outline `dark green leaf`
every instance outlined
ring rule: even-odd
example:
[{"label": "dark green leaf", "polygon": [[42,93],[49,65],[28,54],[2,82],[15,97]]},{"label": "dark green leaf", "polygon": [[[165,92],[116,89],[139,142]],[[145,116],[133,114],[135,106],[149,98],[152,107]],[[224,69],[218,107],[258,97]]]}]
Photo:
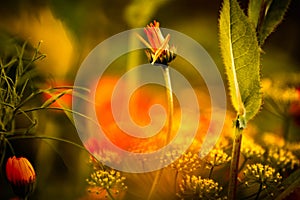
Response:
[{"label": "dark green leaf", "polygon": [[251,23],[253,23],[254,27],[256,28],[259,22],[262,4],[263,2],[263,0],[251,0],[249,1],[248,12],[248,17]]},{"label": "dark green leaf", "polygon": [[269,7],[266,7],[264,19],[261,25],[258,30],[258,37],[260,46],[262,46],[264,43],[266,39],[275,29],[281,22],[283,19],[285,13],[286,13],[289,3],[290,5],[291,0],[273,0],[270,5]]}]

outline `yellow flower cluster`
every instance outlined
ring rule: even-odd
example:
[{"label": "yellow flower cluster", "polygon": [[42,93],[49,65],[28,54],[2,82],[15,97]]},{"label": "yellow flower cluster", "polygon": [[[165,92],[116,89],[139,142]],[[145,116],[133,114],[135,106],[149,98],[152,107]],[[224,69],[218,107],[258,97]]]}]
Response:
[{"label": "yellow flower cluster", "polygon": [[285,140],[281,137],[274,133],[270,132],[265,132],[264,134],[263,132],[262,138],[262,142],[263,140],[264,145],[269,146],[274,146],[281,147],[285,146]]},{"label": "yellow flower cluster", "polygon": [[267,157],[267,162],[268,162],[273,166],[284,171],[288,168],[289,169],[294,169],[295,166],[299,166],[299,159],[290,151],[283,148],[273,147],[269,149]]},{"label": "yellow flower cluster", "polygon": [[191,176],[187,175],[180,185],[180,190],[178,194],[177,194],[180,198],[181,199],[204,199],[202,200],[211,199],[228,199],[225,197],[221,197],[220,193],[223,189],[218,183],[211,179],[202,179],[199,175],[199,177],[195,176]]},{"label": "yellow flower cluster", "polygon": [[255,143],[252,139],[248,138],[244,138],[242,141],[241,152],[246,159],[259,158],[261,158],[265,151],[261,146]]},{"label": "yellow flower cluster", "polygon": [[269,97],[279,102],[289,102],[297,100],[299,98],[297,92],[295,88],[286,86],[286,83],[277,82],[273,82],[269,79],[263,79],[262,82],[262,88],[263,92],[266,97]]},{"label": "yellow flower cluster", "polygon": [[207,167],[207,168],[216,167],[214,166],[219,166],[228,162],[231,160],[231,157],[221,149],[212,149],[209,154],[204,158],[204,160],[208,166]]},{"label": "yellow flower cluster", "polygon": [[198,155],[191,152],[186,152],[188,153],[184,153],[181,157],[171,164],[171,167],[178,171],[179,172],[190,173],[198,169],[200,166],[199,156]]},{"label": "yellow flower cluster", "polygon": [[121,190],[125,190],[128,188],[127,187],[124,183],[125,177],[121,176],[120,172],[119,172],[112,169],[110,170],[98,170],[92,173],[90,179],[87,179],[87,181],[90,186],[97,187],[96,193],[100,193],[99,194],[105,190],[110,193],[113,192],[114,194],[118,194],[120,191]]},{"label": "yellow flower cluster", "polygon": [[276,185],[280,184],[282,177],[278,171],[276,174],[276,170],[272,167],[268,165],[264,165],[260,163],[256,163],[256,164],[247,165],[245,171],[244,169],[245,181],[245,185],[248,186],[257,183],[262,184],[262,189],[266,189],[268,187],[266,186]]}]

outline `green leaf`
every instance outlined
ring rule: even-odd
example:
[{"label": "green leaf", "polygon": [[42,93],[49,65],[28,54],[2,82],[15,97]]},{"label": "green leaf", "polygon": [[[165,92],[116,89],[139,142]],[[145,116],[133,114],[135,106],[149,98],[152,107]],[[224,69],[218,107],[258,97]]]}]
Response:
[{"label": "green leaf", "polygon": [[292,0],[272,0],[270,6],[266,6],[264,12],[265,14],[264,19],[262,22],[261,27],[258,27],[258,39],[260,46],[262,46],[266,39],[275,29],[281,22],[282,21],[284,16],[291,1]]},{"label": "green leaf", "polygon": [[262,97],[260,90],[260,54],[255,31],[253,25],[251,25],[247,17],[242,10],[236,0],[225,0],[221,11],[219,24],[220,46],[226,73],[228,78],[230,94],[232,103],[239,117],[239,121],[245,122],[239,125],[247,124],[245,123],[255,116],[261,107]]},{"label": "green leaf", "polygon": [[260,17],[260,13],[262,5],[263,0],[251,0],[249,1],[248,10],[248,17],[251,23],[253,23],[254,27],[256,28],[259,22]]}]

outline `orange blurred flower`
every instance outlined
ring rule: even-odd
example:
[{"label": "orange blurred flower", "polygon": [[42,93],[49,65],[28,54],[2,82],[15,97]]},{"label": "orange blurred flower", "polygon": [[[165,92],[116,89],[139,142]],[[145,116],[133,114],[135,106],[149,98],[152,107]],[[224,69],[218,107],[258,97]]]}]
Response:
[{"label": "orange blurred flower", "polygon": [[22,198],[24,198],[31,194],[33,192],[35,183],[36,181],[36,176],[35,171],[33,167],[30,162],[26,158],[22,157],[18,158],[14,156],[9,158],[8,159],[6,165],[6,174],[7,178],[10,183],[15,194]]},{"label": "orange blurred flower", "polygon": [[154,22],[147,26],[144,30],[147,36],[149,43],[142,38],[142,37],[138,35],[139,39],[145,44],[148,49],[146,52],[148,58],[152,65],[153,64],[155,63],[167,65],[170,62],[175,59],[176,55],[175,53],[176,49],[174,46],[169,47],[170,34],[169,34],[165,37],[163,36],[159,27],[159,22],[158,22],[154,20]]},{"label": "orange blurred flower", "polygon": [[[99,122],[107,137],[117,146],[126,150],[133,150],[133,148],[138,146],[151,147],[155,146],[159,147],[164,145],[164,138],[166,126],[157,135],[150,138],[142,139],[144,138],[136,138],[129,135],[122,130],[115,121],[114,118],[111,104],[112,100],[113,92],[115,86],[119,79],[118,77],[106,76],[102,77],[97,86],[95,99],[96,105],[96,112]],[[144,88],[139,88],[130,98],[129,107],[129,111],[134,122],[141,126],[149,124],[151,120],[148,114],[151,106],[155,104],[159,104],[166,108],[167,108],[167,103],[164,95],[165,94],[163,89],[160,96],[160,92],[150,87],[146,87]],[[124,93],[119,95],[126,97],[126,83],[122,84]],[[154,91],[156,95],[153,95]]]},{"label": "orange blurred flower", "polygon": [[[129,135],[121,129],[115,121],[114,118],[111,105],[114,88],[120,78],[116,76],[103,76],[96,87],[95,98],[96,103],[95,108],[98,120],[105,134],[112,143],[121,148],[127,151],[143,153],[156,151],[165,146],[165,135],[167,131],[167,124],[165,123],[163,128],[154,135],[155,136],[144,138],[140,138]],[[129,110],[132,119],[137,125],[144,126],[151,124],[151,119],[149,115],[150,107],[156,104],[162,105],[166,111],[167,109],[167,99],[165,95],[165,88],[157,86],[152,86],[148,85],[140,88],[134,92],[130,98],[129,106]],[[195,90],[199,100],[201,99],[201,106],[206,108],[201,114],[198,122],[199,126],[197,131],[198,133],[191,147],[194,151],[199,151],[203,138],[207,132],[210,121],[210,106],[209,97],[203,92],[199,90]],[[176,134],[180,127],[185,132],[193,131],[191,128],[190,124],[181,124],[181,118],[189,119],[190,116],[181,112],[177,98],[175,96],[174,103],[174,112],[172,133],[170,139],[171,141]],[[92,153],[103,153],[99,152],[100,146],[105,146],[105,142],[97,141],[93,138],[85,142],[87,147]],[[125,99],[126,93],[126,82],[120,86],[125,88],[120,90],[125,92],[123,96]],[[157,118],[165,120],[165,116],[154,116]]]}]

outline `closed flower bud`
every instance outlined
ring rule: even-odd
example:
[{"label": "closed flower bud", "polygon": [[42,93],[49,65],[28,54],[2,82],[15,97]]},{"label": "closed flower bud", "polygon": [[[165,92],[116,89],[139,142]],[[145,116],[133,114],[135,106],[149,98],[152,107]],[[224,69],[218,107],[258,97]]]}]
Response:
[{"label": "closed flower bud", "polygon": [[139,35],[138,34],[139,39],[147,46],[146,54],[150,63],[153,64],[161,64],[166,65],[170,62],[176,58],[176,49],[174,46],[170,46],[169,43],[170,38],[170,34],[168,34],[165,38],[163,35],[159,27],[159,22],[155,21],[154,22],[147,26],[144,30],[147,36],[149,43],[145,40]]},{"label": "closed flower bud", "polygon": [[7,178],[10,183],[15,194],[22,198],[26,198],[27,197],[34,191],[34,187],[36,180],[36,175],[33,167],[29,161],[25,158],[23,157],[17,158],[14,156],[7,160],[6,167],[6,174]]}]

